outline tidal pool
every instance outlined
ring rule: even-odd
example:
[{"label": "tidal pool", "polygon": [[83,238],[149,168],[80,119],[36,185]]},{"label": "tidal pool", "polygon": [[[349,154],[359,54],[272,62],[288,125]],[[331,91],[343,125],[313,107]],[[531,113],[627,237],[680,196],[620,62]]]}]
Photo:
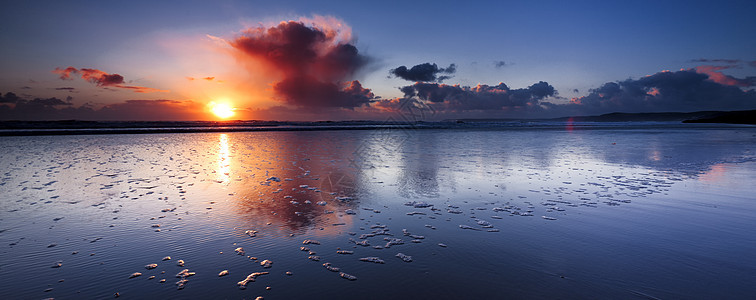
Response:
[{"label": "tidal pool", "polygon": [[675,299],[750,298],[756,293],[756,128],[747,126],[677,125],[653,124],[629,127],[565,127],[423,130],[317,131],[9,137],[0,137],[0,290],[5,299],[181,298],[278,299],[496,299],[610,298],[615,299]]}]

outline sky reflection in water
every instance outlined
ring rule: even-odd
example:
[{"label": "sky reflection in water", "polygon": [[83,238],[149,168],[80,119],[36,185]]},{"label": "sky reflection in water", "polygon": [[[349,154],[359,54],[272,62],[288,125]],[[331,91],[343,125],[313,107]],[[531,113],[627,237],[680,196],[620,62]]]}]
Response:
[{"label": "sky reflection in water", "polygon": [[[2,211],[2,289],[14,298],[57,297],[111,297],[115,292],[136,297],[241,297],[295,298],[316,289],[323,298],[357,294],[375,298],[490,297],[538,298],[571,297],[619,297],[702,298],[718,295],[739,297],[756,291],[751,287],[756,269],[756,239],[752,236],[753,220],[754,138],[753,128],[640,128],[621,130],[555,129],[277,132],[27,137],[7,137],[0,140]],[[186,260],[186,267],[195,273],[183,291],[176,291],[174,275],[182,269],[174,264],[177,259]],[[271,271],[241,291],[235,284],[251,272]],[[320,266],[327,261],[359,279],[350,282]],[[402,238],[404,243],[387,249],[373,249],[386,243],[385,238]],[[317,239],[321,245],[308,245],[313,254],[299,250],[304,239]],[[358,257],[379,256],[386,264],[359,262]],[[382,228],[383,224],[393,236],[380,235],[358,238]],[[413,256],[411,264],[394,257],[398,251]],[[425,237],[414,244],[401,230]],[[405,206],[405,202],[427,202],[432,208]],[[264,258],[275,262],[270,270],[258,265]],[[356,252],[352,255],[336,254],[337,248]],[[245,257],[234,254],[236,247],[245,248]],[[158,269],[145,270],[147,263],[158,263]],[[218,277],[218,272],[228,269],[231,275]],[[353,244],[368,239],[370,247]],[[128,280],[132,272],[145,274]],[[172,261],[159,260],[169,254]],[[61,268],[50,267],[61,260]]]}]

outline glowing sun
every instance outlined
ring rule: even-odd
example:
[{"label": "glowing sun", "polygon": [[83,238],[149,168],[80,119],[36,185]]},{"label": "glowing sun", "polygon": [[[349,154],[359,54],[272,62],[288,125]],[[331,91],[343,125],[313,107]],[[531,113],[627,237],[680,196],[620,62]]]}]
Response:
[{"label": "glowing sun", "polygon": [[212,113],[216,115],[218,117],[224,119],[231,117],[235,115],[234,108],[233,108],[229,105],[225,103],[219,103],[211,102],[210,104]]}]

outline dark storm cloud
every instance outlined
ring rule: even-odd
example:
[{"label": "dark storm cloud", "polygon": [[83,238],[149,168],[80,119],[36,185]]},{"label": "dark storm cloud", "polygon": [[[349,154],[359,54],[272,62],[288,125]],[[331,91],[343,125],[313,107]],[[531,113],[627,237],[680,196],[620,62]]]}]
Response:
[{"label": "dark storm cloud", "polygon": [[309,26],[297,21],[288,21],[269,28],[260,27],[248,29],[240,36],[230,42],[231,46],[243,53],[245,58],[252,59],[263,63],[271,72],[282,73],[283,78],[273,84],[275,93],[286,103],[302,107],[339,107],[351,109],[370,103],[374,97],[370,90],[363,88],[359,82],[350,79],[371,60],[359,53],[358,49],[347,40],[342,40],[338,31],[325,26]]},{"label": "dark storm cloud", "polygon": [[706,110],[735,110],[756,108],[756,91],[751,90],[745,91],[737,86],[724,84],[706,74],[693,69],[672,72],[667,71],[658,73],[635,80],[630,79],[618,82],[610,82],[590,91],[589,95],[573,99],[571,104],[564,106],[572,111],[580,111],[590,113],[621,112],[664,112],[668,111],[683,112]]},{"label": "dark storm cloud", "polygon": [[284,101],[290,104],[306,107],[338,107],[352,109],[360,106],[367,105],[375,99],[375,95],[368,89],[363,88],[359,81],[355,80],[344,84],[340,84],[329,82],[324,82],[312,77],[299,77],[295,78],[287,78],[275,84],[274,89],[279,95],[283,96]]},{"label": "dark storm cloud", "polygon": [[590,90],[588,95],[572,99],[569,103],[560,104],[561,100],[553,86],[545,82],[539,82],[526,88],[513,89],[502,83],[492,86],[482,84],[471,87],[421,82],[399,88],[405,97],[390,99],[386,99],[376,102],[372,107],[384,111],[397,111],[402,107],[424,105],[430,106],[438,113],[435,117],[468,117],[499,118],[503,117],[532,118],[586,115],[594,115],[615,112],[687,112],[709,110],[735,110],[756,109],[756,91],[752,89],[744,91],[743,87],[753,83],[753,77],[737,78],[719,73],[714,70],[689,69],[675,72],[666,71],[636,79],[605,83],[599,87]]},{"label": "dark storm cloud", "polygon": [[446,68],[440,68],[434,63],[424,63],[422,64],[416,65],[410,68],[403,66],[390,70],[389,73],[399,78],[410,81],[421,82],[441,82],[444,80],[451,78],[451,76],[439,74],[454,74],[456,71],[456,64],[451,64]]},{"label": "dark storm cloud", "polygon": [[[414,99],[429,102],[441,111],[452,111],[499,110],[521,109],[525,110],[538,109],[543,99],[557,94],[554,87],[545,82],[541,81],[526,88],[512,89],[503,83],[493,86],[482,84],[472,87],[434,83],[427,83],[419,82],[409,86],[405,86],[399,89],[404,93],[404,99]],[[388,107],[393,100],[383,100],[379,106]],[[400,100],[393,103],[400,104]]]}]

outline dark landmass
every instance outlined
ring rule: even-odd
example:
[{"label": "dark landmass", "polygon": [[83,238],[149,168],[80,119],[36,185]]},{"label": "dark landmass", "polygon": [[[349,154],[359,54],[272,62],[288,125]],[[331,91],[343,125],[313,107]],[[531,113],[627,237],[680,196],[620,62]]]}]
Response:
[{"label": "dark landmass", "polygon": [[605,127],[618,128],[658,122],[682,124],[691,123],[756,124],[756,109],[746,111],[707,111],[683,113],[670,112],[664,113],[613,113],[596,116],[579,116],[548,119],[458,119],[433,122],[418,121],[410,122],[353,120],[355,121],[328,121],[306,122],[248,120],[218,121],[86,121],[72,120],[50,121],[0,121],[0,136],[64,135],[115,134],[185,133],[194,132],[282,131],[349,130],[397,129],[399,130],[416,129],[515,128],[557,128],[561,124],[568,124],[572,127],[595,128]]},{"label": "dark landmass", "polygon": [[110,134],[143,134],[166,133],[217,132],[275,131],[305,131],[328,130],[364,130],[387,129],[449,128],[446,122],[394,122],[362,121],[329,121],[307,122],[272,121],[243,121],[239,120],[231,121],[88,121],[66,120],[64,121],[0,121],[0,136],[71,135]]},{"label": "dark landmass", "polygon": [[675,122],[679,122],[696,119],[707,118],[725,112],[717,111],[700,111],[698,112],[679,113],[677,112],[645,113],[612,113],[595,116],[589,116],[567,117],[551,119],[557,121],[586,122]]},{"label": "dark landmass", "polygon": [[528,120],[514,119],[463,119],[449,120],[459,123],[494,123],[521,122],[525,121],[536,122],[672,122],[695,123],[719,123],[742,124],[754,124],[755,115],[753,110],[747,111],[714,111],[682,112],[642,113],[624,113],[618,112],[594,116],[576,116],[547,119],[532,119]]},{"label": "dark landmass", "polygon": [[527,120],[515,119],[462,119],[448,120],[460,123],[496,123],[523,122],[527,121],[532,122],[672,122],[695,123],[717,123],[740,124],[755,124],[756,116],[756,110],[749,110],[747,111],[709,111],[687,112],[671,112],[649,113],[624,113],[618,112],[594,116],[576,116],[547,119],[531,119]]},{"label": "dark landmass", "polygon": [[92,121],[70,120],[60,120],[58,121],[4,121],[0,122],[0,129],[88,129],[111,128],[178,128],[207,127],[257,126],[275,126],[280,122],[251,120],[249,121]]},{"label": "dark landmass", "polygon": [[756,125],[756,110],[749,110],[747,111],[740,111],[724,112],[710,116],[706,117],[688,120],[684,120],[683,123],[716,123],[739,124],[751,124]]},{"label": "dark landmass", "polygon": [[403,125],[408,124],[423,123],[422,121],[418,122],[394,122],[361,120],[349,121],[322,121],[306,122],[284,121],[242,120],[216,121],[91,121],[69,120],[61,120],[59,121],[0,121],[0,129],[12,130],[35,129],[67,129],[71,130],[84,129],[168,129],[191,128],[249,128],[270,127],[293,126],[316,127],[339,126],[391,125]]}]

